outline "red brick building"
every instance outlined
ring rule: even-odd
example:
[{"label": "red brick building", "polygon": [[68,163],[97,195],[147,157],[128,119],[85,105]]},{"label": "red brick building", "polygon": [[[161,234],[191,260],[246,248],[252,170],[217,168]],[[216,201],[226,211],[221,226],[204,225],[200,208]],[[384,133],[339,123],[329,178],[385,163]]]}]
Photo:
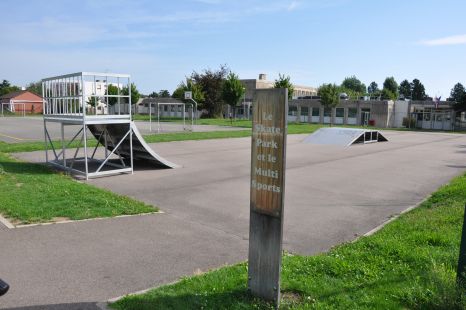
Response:
[{"label": "red brick building", "polygon": [[20,114],[24,113],[42,113],[43,109],[43,101],[42,97],[32,92],[25,90],[13,92],[0,96],[0,103],[1,105],[0,110],[2,107],[4,112],[7,111]]}]

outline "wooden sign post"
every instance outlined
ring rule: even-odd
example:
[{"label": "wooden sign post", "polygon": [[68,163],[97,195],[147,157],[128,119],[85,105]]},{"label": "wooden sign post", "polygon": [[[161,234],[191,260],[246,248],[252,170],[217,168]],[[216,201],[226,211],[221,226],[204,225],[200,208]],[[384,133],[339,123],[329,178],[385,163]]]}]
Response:
[{"label": "wooden sign post", "polygon": [[288,89],[262,89],[256,91],[253,104],[252,145],[250,196],[250,223],[249,246],[248,288],[253,295],[273,302],[278,306],[280,298],[280,276],[282,241],[284,193],[285,179],[286,147],[288,100]]}]

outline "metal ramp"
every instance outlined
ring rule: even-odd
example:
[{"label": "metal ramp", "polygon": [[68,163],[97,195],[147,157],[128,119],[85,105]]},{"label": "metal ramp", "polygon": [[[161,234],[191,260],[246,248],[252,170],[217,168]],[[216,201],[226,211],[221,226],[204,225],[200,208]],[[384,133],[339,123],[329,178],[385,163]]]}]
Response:
[{"label": "metal ramp", "polygon": [[97,141],[107,149],[108,151],[113,152],[121,158],[130,160],[131,156],[131,143],[132,143],[133,157],[134,163],[137,167],[138,162],[149,163],[161,168],[177,168],[179,166],[163,158],[153,151],[143,138],[133,121],[130,122],[132,134],[132,141],[127,133],[128,131],[128,125],[115,123],[109,124],[103,124],[87,125],[90,131]]},{"label": "metal ramp", "polygon": [[313,133],[304,139],[303,143],[315,144],[328,145],[334,145],[349,146],[355,144],[362,144],[380,142],[385,142],[389,140],[384,137],[381,132],[377,130],[361,129],[345,128],[337,127],[333,127],[331,128],[322,128]]}]

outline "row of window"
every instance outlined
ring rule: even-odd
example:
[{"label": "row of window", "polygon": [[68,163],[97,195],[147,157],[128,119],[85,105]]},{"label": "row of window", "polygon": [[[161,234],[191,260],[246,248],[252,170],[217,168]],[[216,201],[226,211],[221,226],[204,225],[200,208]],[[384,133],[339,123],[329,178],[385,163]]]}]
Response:
[{"label": "row of window", "polygon": [[[348,110],[348,118],[356,118],[357,116],[357,108],[347,108]],[[343,118],[344,116],[345,108],[335,108],[335,117],[339,117]],[[317,107],[313,107],[311,110],[311,116],[316,117],[320,117],[321,109]],[[297,107],[295,106],[290,106],[289,108],[288,115],[291,116],[297,116]],[[301,116],[309,116],[309,107],[301,107]],[[326,117],[331,117],[331,108],[324,108],[323,111],[323,116]]]}]

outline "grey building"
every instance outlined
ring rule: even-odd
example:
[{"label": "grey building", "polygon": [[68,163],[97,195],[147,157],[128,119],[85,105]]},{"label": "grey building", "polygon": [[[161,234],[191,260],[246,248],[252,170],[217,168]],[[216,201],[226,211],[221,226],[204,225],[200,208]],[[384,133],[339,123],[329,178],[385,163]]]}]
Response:
[{"label": "grey building", "polygon": [[411,126],[413,128],[439,130],[449,130],[465,128],[466,124],[465,113],[456,114],[452,106],[452,102],[442,101],[437,103],[433,101],[406,101],[376,100],[341,100],[339,105],[332,109],[323,107],[318,99],[294,99],[289,102],[288,122],[298,122],[328,124],[331,122],[337,125],[369,125],[381,128],[398,128]]}]

